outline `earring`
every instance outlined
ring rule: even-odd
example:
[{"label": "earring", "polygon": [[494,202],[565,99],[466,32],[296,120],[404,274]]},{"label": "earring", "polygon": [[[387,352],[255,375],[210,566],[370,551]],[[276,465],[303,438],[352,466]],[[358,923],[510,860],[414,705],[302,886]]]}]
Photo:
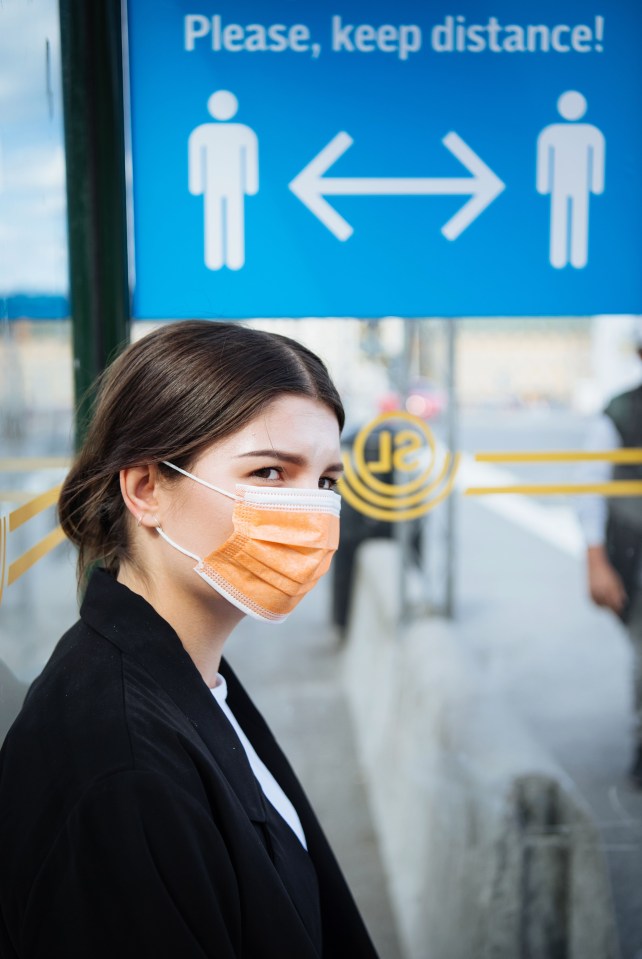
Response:
[{"label": "earring", "polygon": [[137,526],[140,527],[142,522],[143,516],[143,514],[140,514],[137,519]]}]

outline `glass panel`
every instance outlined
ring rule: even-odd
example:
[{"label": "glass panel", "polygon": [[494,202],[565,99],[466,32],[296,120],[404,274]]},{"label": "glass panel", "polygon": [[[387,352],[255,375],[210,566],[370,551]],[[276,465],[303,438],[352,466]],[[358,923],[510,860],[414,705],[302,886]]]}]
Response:
[{"label": "glass panel", "polygon": [[[59,484],[72,450],[72,403],[71,325],[68,317],[65,177],[58,7],[56,0],[15,0],[0,5],[0,88],[2,95],[0,138],[0,689],[0,740],[17,710],[26,685],[40,670],[62,630],[75,619],[75,587],[71,550],[66,545],[50,550],[56,526],[54,502],[34,503],[34,498]],[[25,509],[30,502],[34,516],[26,520]]]}]

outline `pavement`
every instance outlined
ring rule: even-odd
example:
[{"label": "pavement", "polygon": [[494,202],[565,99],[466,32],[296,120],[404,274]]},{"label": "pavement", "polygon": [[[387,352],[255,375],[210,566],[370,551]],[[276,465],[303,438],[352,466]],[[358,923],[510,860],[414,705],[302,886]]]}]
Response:
[{"label": "pavement", "polygon": [[[529,516],[523,526],[490,504],[461,499],[458,526],[458,614],[451,626],[453,640],[467,646],[479,668],[480,679],[505,700],[573,780],[591,811],[600,833],[612,888],[621,959],[642,959],[642,793],[632,788],[627,775],[633,752],[632,719],[632,657],[626,633],[614,616],[593,606],[586,594],[584,562],[565,537],[553,538],[546,522],[538,532]],[[554,502],[547,507],[563,527],[572,520],[569,508]]]}]

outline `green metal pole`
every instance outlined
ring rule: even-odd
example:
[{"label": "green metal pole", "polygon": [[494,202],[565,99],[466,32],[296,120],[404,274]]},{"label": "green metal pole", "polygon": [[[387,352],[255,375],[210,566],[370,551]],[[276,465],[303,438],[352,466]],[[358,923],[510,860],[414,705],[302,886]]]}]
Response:
[{"label": "green metal pole", "polygon": [[97,376],[129,341],[130,303],[128,276],[121,11],[120,0],[59,0],[66,159],[70,285],[76,406],[76,443],[81,443],[86,429],[93,399],[93,385]]}]

